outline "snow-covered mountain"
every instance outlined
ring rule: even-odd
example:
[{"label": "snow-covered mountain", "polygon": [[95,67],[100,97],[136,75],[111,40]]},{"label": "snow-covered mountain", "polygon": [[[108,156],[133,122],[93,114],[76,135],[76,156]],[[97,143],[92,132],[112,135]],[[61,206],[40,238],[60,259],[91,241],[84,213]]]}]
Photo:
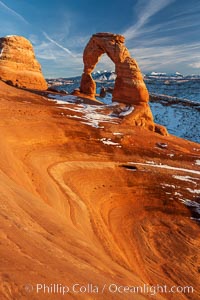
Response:
[{"label": "snow-covered mountain", "polygon": [[116,78],[116,73],[113,71],[109,71],[106,70],[102,71],[97,71],[92,73],[93,78],[98,81],[114,81]]}]

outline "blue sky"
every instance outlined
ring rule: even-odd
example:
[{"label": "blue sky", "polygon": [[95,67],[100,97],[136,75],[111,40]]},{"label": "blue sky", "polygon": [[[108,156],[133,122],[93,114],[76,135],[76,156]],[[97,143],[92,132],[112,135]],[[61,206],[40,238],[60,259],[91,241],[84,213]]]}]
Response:
[{"label": "blue sky", "polygon": [[[194,0],[94,0],[4,0],[0,2],[0,36],[13,35],[21,35],[29,39],[32,43],[34,47],[36,56],[41,64],[45,77],[64,77],[80,75],[83,69],[82,54],[84,48],[92,34],[98,32],[110,32],[123,34],[126,39],[126,44],[131,54],[138,62],[143,73],[155,71],[160,72],[180,72],[184,74],[200,74],[200,0]],[[103,56],[97,67],[98,70],[114,70],[114,65],[106,55]]]}]

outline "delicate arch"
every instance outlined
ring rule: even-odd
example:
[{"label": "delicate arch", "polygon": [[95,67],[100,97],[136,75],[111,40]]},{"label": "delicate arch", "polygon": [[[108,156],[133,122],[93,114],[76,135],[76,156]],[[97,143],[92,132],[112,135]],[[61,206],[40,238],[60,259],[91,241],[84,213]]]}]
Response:
[{"label": "delicate arch", "polygon": [[91,97],[95,97],[96,91],[96,85],[93,79],[91,74],[103,53],[106,53],[110,59],[114,62],[115,66],[116,78],[115,85],[113,93],[113,100],[120,102],[132,104],[138,104],[142,102],[148,102],[149,98],[149,95],[146,87],[141,73],[136,61],[131,57],[129,52],[124,44],[125,38],[121,35],[114,34],[110,33],[97,33],[92,36],[85,48],[83,55],[84,69],[81,81],[80,92],[88,95]]}]

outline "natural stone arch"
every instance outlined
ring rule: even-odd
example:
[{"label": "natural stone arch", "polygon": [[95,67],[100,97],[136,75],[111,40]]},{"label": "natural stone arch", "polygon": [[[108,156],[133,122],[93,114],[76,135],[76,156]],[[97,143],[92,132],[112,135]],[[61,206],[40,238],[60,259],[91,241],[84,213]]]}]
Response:
[{"label": "natural stone arch", "polygon": [[168,134],[166,129],[162,126],[154,123],[152,112],[148,104],[149,98],[149,94],[143,79],[141,72],[137,63],[131,56],[124,44],[125,38],[121,35],[109,33],[98,33],[93,35],[86,46],[83,54],[84,70],[82,76],[79,95],[85,95],[90,98],[95,98],[96,92],[96,84],[91,75],[102,54],[106,53],[110,59],[114,62],[116,74],[117,75],[113,92],[112,100],[134,106],[134,110],[130,115],[126,116],[124,122],[131,125],[138,126],[166,135]]},{"label": "natural stone arch", "polygon": [[130,55],[128,50],[124,44],[125,38],[121,35],[114,34],[110,33],[97,33],[92,36],[85,49],[83,54],[84,70],[81,81],[80,92],[86,94],[91,97],[95,97],[96,91],[96,85],[93,79],[91,74],[103,53],[104,54],[105,52],[115,65],[115,69],[117,77],[115,83],[113,94],[113,100],[120,102],[131,104],[136,104],[147,103],[149,99],[148,91],[143,80],[143,78],[137,63]]}]

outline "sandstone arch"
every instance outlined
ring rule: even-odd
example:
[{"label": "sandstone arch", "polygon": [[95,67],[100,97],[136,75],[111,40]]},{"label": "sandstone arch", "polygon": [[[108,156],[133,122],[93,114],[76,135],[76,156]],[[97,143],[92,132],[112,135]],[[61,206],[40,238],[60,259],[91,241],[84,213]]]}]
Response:
[{"label": "sandstone arch", "polygon": [[91,97],[95,97],[96,89],[96,85],[91,75],[91,74],[103,53],[106,53],[110,59],[114,62],[117,76],[113,93],[113,100],[120,102],[137,105],[141,103],[147,103],[149,99],[149,95],[137,62],[131,57],[129,52],[124,44],[125,38],[121,35],[114,34],[110,33],[97,33],[92,36],[87,45],[85,49],[83,54],[84,70],[81,81],[80,92],[86,94]]},{"label": "sandstone arch", "polygon": [[102,54],[106,53],[110,59],[114,62],[117,76],[112,96],[112,100],[134,106],[134,111],[123,120],[125,122],[131,125],[139,126],[159,133],[163,135],[168,135],[166,128],[160,125],[155,124],[151,110],[148,104],[149,98],[149,94],[143,79],[141,72],[137,63],[131,56],[124,44],[125,38],[121,35],[109,33],[97,33],[92,36],[85,48],[83,55],[84,69],[81,80],[80,91],[80,95],[84,94],[88,97],[94,99],[96,94],[96,84],[91,75]]}]

